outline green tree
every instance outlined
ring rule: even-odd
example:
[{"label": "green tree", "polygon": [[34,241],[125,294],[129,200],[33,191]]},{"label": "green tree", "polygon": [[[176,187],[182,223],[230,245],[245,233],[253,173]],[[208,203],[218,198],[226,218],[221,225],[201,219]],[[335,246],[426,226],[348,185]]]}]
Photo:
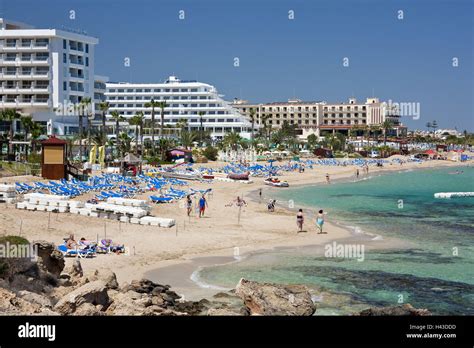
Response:
[{"label": "green tree", "polygon": [[[144,116],[143,112],[139,111],[129,120],[129,124],[135,126],[135,130],[136,150],[136,154],[138,154],[138,149],[139,131],[140,133],[140,140],[141,148],[143,145],[143,132]],[[143,148],[142,151],[143,153]]]},{"label": "green tree", "polygon": [[116,155],[118,158],[119,154],[120,140],[119,134],[120,136],[120,121],[122,121],[124,120],[123,116],[120,115],[118,111],[115,110],[111,112],[111,117],[115,122],[115,139]]},{"label": "green tree", "polygon": [[251,138],[253,141],[254,137],[254,127],[256,119],[256,113],[254,109],[252,108],[251,108],[249,113],[249,117],[251,124]]},{"label": "green tree", "polygon": [[0,120],[9,123],[9,138],[8,155],[11,155],[13,152],[13,143],[14,135],[13,128],[15,120],[19,119],[22,116],[14,109],[5,109],[0,112]]},{"label": "green tree", "polygon": [[150,101],[150,102],[145,103],[145,107],[147,108],[151,108],[151,123],[152,141],[151,139],[152,145],[152,151],[154,156],[155,154],[155,107],[160,107],[160,102],[156,101],[152,98]]},{"label": "green tree", "polygon": [[314,149],[316,145],[318,140],[316,135],[314,134],[310,134],[309,136],[308,134],[307,141],[308,147],[311,151],[312,150]]},{"label": "green tree", "polygon": [[239,133],[231,132],[224,134],[224,136],[222,142],[224,148],[230,148],[233,150],[237,150],[238,146],[240,143],[242,139],[242,138]]},{"label": "green tree", "polygon": [[193,142],[195,141],[197,137],[195,133],[194,132],[190,132],[186,130],[183,130],[181,133],[180,139],[181,145],[188,149],[191,147],[192,147]]},{"label": "green tree", "polygon": [[99,104],[99,108],[102,114],[102,133],[104,144],[106,141],[107,136],[106,127],[106,117],[107,111],[108,111],[110,106],[108,102],[104,101]]},{"label": "green tree", "polygon": [[384,137],[384,145],[386,145],[387,139],[387,132],[393,128],[393,122],[387,119],[382,124],[383,133]]},{"label": "green tree", "polygon": [[198,113],[200,121],[199,136],[199,146],[202,146],[203,142],[203,130],[204,132],[203,125],[203,117],[205,114],[205,113],[201,111]]}]

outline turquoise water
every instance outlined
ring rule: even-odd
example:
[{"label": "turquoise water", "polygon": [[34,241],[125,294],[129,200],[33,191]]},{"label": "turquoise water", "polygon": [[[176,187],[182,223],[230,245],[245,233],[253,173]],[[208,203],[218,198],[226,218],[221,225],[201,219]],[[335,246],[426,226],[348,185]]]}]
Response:
[{"label": "turquoise water", "polygon": [[[327,185],[300,187],[278,192],[278,200],[293,200],[296,208],[307,207],[325,210],[327,221],[336,221],[353,229],[353,238],[343,242],[364,247],[364,261],[358,261],[354,258],[329,258],[324,256],[324,246],[299,248],[252,255],[240,262],[203,269],[199,275],[202,281],[215,285],[233,287],[243,277],[259,281],[306,284],[314,291],[315,299],[320,302],[317,314],[347,314],[372,306],[384,306],[407,302],[417,307],[427,308],[436,314],[465,314],[474,315],[474,198],[434,199],[433,194],[437,192],[474,191],[474,167],[464,167],[455,169],[429,169],[401,172],[371,177],[365,180]],[[410,246],[402,249],[387,249],[378,247],[389,236],[408,242]],[[451,174],[458,169],[463,170],[463,174]]]}]

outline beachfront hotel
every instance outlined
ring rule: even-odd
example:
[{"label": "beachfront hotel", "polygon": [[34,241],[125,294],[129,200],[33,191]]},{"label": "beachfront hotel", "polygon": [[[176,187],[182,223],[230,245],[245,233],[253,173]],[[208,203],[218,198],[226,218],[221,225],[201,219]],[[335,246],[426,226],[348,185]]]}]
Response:
[{"label": "beachfront hotel", "polygon": [[358,102],[355,98],[351,98],[345,103],[328,103],[324,101],[303,101],[299,99],[291,99],[286,102],[276,102],[255,104],[249,103],[245,100],[235,99],[232,105],[243,113],[249,116],[252,110],[255,114],[256,119],[255,123],[260,126],[264,124],[273,129],[279,129],[286,120],[291,125],[296,125],[297,134],[300,139],[306,139],[308,135],[313,134],[320,136],[327,132],[348,134],[349,130],[359,127],[381,125],[387,118],[393,123],[394,127],[393,131],[398,135],[405,134],[406,128],[400,123],[400,116],[393,112],[389,113],[385,112],[386,105],[377,98],[367,98],[365,102]]},{"label": "beachfront hotel", "polygon": [[[34,120],[45,125],[49,123],[52,132],[59,135],[67,135],[77,133],[78,129],[77,115],[67,109],[68,104],[77,104],[86,97],[96,100],[95,95],[100,97],[95,84],[94,57],[94,46],[98,43],[98,39],[82,33],[55,29],[36,29],[29,25],[0,18],[0,109],[13,108],[23,114],[31,114]],[[102,76],[98,82],[104,82]]]},{"label": "beachfront hotel", "polygon": [[[249,138],[251,125],[248,119],[243,115],[234,106],[223,99],[214,86],[193,80],[185,81],[171,75],[164,83],[107,83],[105,95],[109,105],[108,116],[109,120],[112,111],[116,111],[126,119],[130,119],[139,111],[143,112],[146,119],[151,119],[151,108],[144,105],[151,100],[167,102],[164,111],[164,124],[170,127],[177,127],[177,124],[186,121],[188,130],[195,131],[202,129],[210,132],[213,139],[222,139],[225,133],[232,132],[240,133],[242,137]],[[160,109],[155,107],[155,123],[160,124]],[[144,139],[151,138],[151,133],[144,130]],[[114,127],[114,122],[109,122],[110,129]],[[157,126],[154,134],[160,134]],[[113,132],[108,136],[113,137]]]}]

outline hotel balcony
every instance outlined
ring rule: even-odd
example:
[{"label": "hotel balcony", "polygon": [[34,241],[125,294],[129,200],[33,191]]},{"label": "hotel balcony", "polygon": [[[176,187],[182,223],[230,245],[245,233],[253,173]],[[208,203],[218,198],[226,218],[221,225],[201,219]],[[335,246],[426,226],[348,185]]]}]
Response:
[{"label": "hotel balcony", "polygon": [[16,94],[25,93],[29,94],[44,93],[48,93],[52,92],[50,86],[39,86],[23,87],[19,86],[21,87],[0,87],[0,92],[6,94]]},{"label": "hotel balcony", "polygon": [[26,44],[20,43],[22,44],[10,45],[0,45],[0,51],[7,52],[26,51],[24,52],[35,51],[49,51],[49,44],[45,44],[31,43]]},{"label": "hotel balcony", "polygon": [[41,58],[23,59],[15,58],[17,59],[6,59],[0,58],[0,65],[9,66],[21,66],[26,65],[24,66],[33,65],[49,65],[51,62],[50,58],[42,59]]},{"label": "hotel balcony", "polygon": [[0,106],[3,108],[16,108],[41,107],[48,108],[52,107],[52,104],[49,99],[39,99],[23,100],[19,100],[5,99],[4,101],[0,100]]}]

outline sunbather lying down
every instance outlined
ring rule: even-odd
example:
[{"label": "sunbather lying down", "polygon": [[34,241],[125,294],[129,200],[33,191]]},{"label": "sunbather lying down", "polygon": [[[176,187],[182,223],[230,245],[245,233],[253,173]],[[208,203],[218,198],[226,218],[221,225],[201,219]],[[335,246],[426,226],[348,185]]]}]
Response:
[{"label": "sunbather lying down", "polygon": [[98,247],[98,251],[101,252],[106,253],[113,252],[117,254],[124,253],[125,251],[125,246],[122,244],[115,243],[110,239],[103,239],[99,242]]}]

